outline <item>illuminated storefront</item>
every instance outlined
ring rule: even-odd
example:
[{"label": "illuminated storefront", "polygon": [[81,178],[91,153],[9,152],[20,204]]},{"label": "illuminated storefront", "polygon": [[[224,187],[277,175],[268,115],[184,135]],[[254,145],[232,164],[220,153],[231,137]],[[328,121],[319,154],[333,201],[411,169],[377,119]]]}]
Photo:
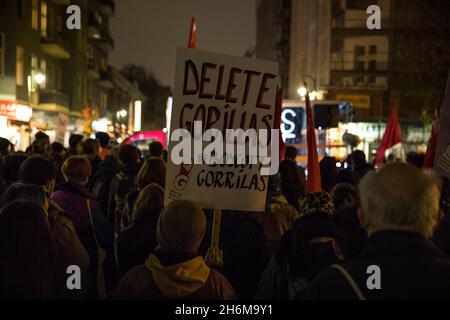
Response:
[{"label": "illuminated storefront", "polygon": [[2,100],[4,101],[0,101],[0,136],[7,139],[13,143],[16,150],[20,150],[25,151],[30,142],[30,121],[32,114],[32,109],[28,106],[21,104],[16,101]]},{"label": "illuminated storefront", "polygon": [[[343,142],[343,136],[347,133],[358,137],[360,141],[353,150],[362,150],[368,157],[370,162],[375,154],[386,126],[386,122],[361,122],[351,121],[351,110],[346,103],[339,101],[312,101],[316,128],[318,151],[320,157],[327,155],[342,160],[346,158],[348,154],[352,152],[352,147],[348,141]],[[297,160],[301,163],[306,163],[307,150],[306,141],[306,115],[304,101],[292,100],[287,100],[283,102],[283,108],[281,118],[281,132],[283,140],[287,145],[292,145],[298,148],[299,152]],[[431,129],[419,123],[400,123],[402,134],[403,148],[405,153],[410,151],[423,152],[426,150],[426,143]]]}]

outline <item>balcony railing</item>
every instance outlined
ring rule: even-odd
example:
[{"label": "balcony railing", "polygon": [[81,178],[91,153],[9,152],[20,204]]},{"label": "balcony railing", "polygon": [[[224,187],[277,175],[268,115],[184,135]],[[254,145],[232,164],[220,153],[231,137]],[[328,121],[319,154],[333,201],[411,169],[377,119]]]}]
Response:
[{"label": "balcony railing", "polygon": [[39,104],[53,104],[62,106],[67,107],[69,106],[69,96],[57,90],[51,89],[41,89],[39,92]]},{"label": "balcony railing", "polygon": [[105,52],[112,51],[114,48],[114,41],[110,35],[108,34],[110,33],[102,33],[101,37],[102,38],[98,39],[98,44],[101,49]]},{"label": "balcony railing", "polygon": [[48,33],[46,37],[41,38],[41,50],[45,52],[51,56],[55,58],[62,59],[70,59],[71,56],[69,51],[66,50],[66,45],[62,37],[59,33]]},{"label": "balcony railing", "polygon": [[97,81],[98,85],[104,88],[105,88],[109,89],[114,87],[113,78],[113,76],[111,70],[110,71],[109,67],[107,71],[101,71],[100,73],[100,77]]},{"label": "balcony railing", "polygon": [[98,79],[100,78],[100,74],[97,65],[93,59],[88,59],[88,65],[87,76],[91,79]]},{"label": "balcony railing", "polygon": [[356,51],[346,51],[332,52],[330,62],[330,68],[332,71],[355,72],[384,72],[389,71],[389,52],[376,52],[370,53],[369,48],[371,46],[367,46],[362,47],[366,50],[360,53]]}]

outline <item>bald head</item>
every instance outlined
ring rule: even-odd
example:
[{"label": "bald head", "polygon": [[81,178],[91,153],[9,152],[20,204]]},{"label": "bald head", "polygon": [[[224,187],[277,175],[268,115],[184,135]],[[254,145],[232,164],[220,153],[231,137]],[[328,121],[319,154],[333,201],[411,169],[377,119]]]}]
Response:
[{"label": "bald head", "polygon": [[400,229],[418,232],[428,237],[432,235],[433,230],[439,219],[439,205],[440,193],[435,179],[428,176],[418,168],[405,164],[399,163],[395,163],[384,166],[381,170],[367,174],[362,180],[359,186],[361,198],[362,212],[362,221],[368,230],[369,234],[382,229]]}]

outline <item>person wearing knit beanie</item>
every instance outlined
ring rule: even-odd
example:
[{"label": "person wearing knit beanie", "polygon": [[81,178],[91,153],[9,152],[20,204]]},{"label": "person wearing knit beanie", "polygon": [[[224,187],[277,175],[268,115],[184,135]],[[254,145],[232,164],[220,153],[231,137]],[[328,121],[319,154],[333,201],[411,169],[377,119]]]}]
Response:
[{"label": "person wearing knit beanie", "polygon": [[161,213],[157,226],[156,237],[160,250],[164,252],[175,253],[196,254],[200,246],[206,231],[206,218],[203,210],[194,203],[186,200],[177,200],[170,203],[168,207]]},{"label": "person wearing knit beanie", "polygon": [[333,198],[329,193],[321,191],[323,192],[313,192],[306,194],[305,198],[300,202],[300,215],[307,215],[315,213],[332,214],[334,213],[335,209],[334,205]]},{"label": "person wearing knit beanie", "polygon": [[201,255],[197,255],[199,248],[206,232],[207,225],[205,213],[197,204],[186,200],[174,200],[162,212],[159,218],[156,233],[156,238],[158,245],[143,264],[132,269],[126,273],[112,295],[112,299],[145,299],[158,300],[162,299],[213,300],[236,300],[236,293],[226,278],[219,272],[209,267]]}]

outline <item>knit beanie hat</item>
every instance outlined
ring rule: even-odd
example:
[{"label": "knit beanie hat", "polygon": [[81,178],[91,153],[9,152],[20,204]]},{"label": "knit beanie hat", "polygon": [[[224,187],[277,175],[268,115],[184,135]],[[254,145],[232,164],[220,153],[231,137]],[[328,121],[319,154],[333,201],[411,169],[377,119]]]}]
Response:
[{"label": "knit beanie hat", "polygon": [[333,199],[329,193],[325,192],[313,192],[306,194],[305,198],[301,201],[300,206],[300,214],[305,215],[315,213],[320,213],[333,214],[335,209]]},{"label": "knit beanie hat", "polygon": [[200,246],[206,231],[206,217],[202,209],[193,202],[185,200],[175,200],[170,203],[162,212],[159,218],[156,233],[156,239],[162,251],[170,253],[179,253],[196,254]]}]

